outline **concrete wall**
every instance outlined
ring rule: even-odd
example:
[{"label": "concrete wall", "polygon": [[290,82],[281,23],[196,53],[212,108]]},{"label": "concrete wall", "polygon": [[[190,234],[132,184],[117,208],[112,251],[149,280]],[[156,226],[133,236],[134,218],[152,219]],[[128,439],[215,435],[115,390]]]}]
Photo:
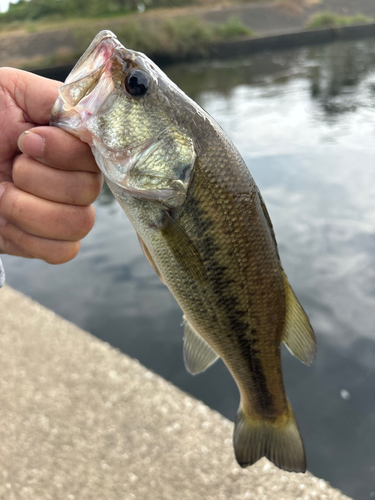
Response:
[{"label": "concrete wall", "polygon": [[349,499],[323,481],[308,474],[287,473],[278,469],[265,459],[244,471],[234,461],[232,446],[232,423],[123,354],[11,288],[6,286],[0,292],[0,500],[170,500],[225,500],[251,500],[292,499],[341,500]]}]

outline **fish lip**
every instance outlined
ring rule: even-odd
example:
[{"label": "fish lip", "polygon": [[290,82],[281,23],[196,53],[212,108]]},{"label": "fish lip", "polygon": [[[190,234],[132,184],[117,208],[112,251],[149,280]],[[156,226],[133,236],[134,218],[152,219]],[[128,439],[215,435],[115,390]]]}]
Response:
[{"label": "fish lip", "polygon": [[[99,71],[104,72],[108,63],[114,56],[116,49],[123,47],[115,35],[115,34],[108,30],[104,30],[98,33],[88,48],[80,58],[66,79],[64,83],[59,89],[59,95],[51,111],[51,125],[56,125],[67,116],[66,112],[74,108],[67,103],[62,94],[62,89],[68,85],[77,83]],[[64,129],[74,134],[68,126]]]},{"label": "fish lip", "polygon": [[[74,94],[74,90],[76,86],[83,85],[92,78],[96,77],[99,81],[103,74],[110,74],[112,64],[116,60],[125,64],[135,64],[142,68],[144,56],[141,53],[125,48],[118,39],[114,33],[108,30],[101,30],[95,37],[88,48],[80,58],[66,79],[64,83],[59,89],[59,96],[51,111],[51,125],[59,125],[61,121],[68,121],[69,117],[69,113],[74,113],[76,106],[80,104],[80,100],[75,101]],[[62,124],[62,128],[74,134],[75,132],[71,130],[68,124]],[[72,90],[72,99],[69,98],[70,93],[69,86]],[[91,93],[91,91],[84,95],[82,99]],[[84,85],[80,88],[84,91]]]},{"label": "fish lip", "polygon": [[122,47],[122,46],[115,34],[108,30],[101,30],[95,37],[88,48],[79,59],[63,84],[67,84],[75,82],[89,75],[101,67],[105,65],[112,56],[116,48]]}]

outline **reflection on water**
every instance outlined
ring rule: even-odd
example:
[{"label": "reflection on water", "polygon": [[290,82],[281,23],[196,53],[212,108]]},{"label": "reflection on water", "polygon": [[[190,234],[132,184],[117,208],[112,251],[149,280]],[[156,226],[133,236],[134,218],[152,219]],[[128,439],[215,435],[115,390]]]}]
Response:
[{"label": "reflection on water", "polygon": [[[358,500],[375,496],[375,144],[375,40],[346,43],[252,56],[242,60],[205,62],[166,68],[172,79],[212,114],[231,137],[240,150],[261,190],[274,224],[283,263],[292,285],[310,317],[318,338],[319,352],[313,366],[308,369],[284,351],[284,369],[287,391],[294,407],[306,445],[309,469]],[[191,377],[183,367],[181,312],[166,288],[160,282],[144,258],[132,227],[108,191],[104,190],[97,203],[97,225],[84,243],[79,257],[72,262],[60,267],[8,257],[4,258],[9,283],[69,319],[121,349],[230,418],[234,418],[238,404],[238,391],[223,364],[219,362],[199,377]]]}]

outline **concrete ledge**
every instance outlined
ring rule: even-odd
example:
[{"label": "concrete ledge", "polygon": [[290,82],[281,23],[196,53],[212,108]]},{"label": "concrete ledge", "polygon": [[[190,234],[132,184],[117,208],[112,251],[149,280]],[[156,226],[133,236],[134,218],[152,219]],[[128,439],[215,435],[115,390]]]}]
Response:
[{"label": "concrete ledge", "polygon": [[210,57],[224,57],[245,56],[254,53],[269,50],[280,50],[310,45],[322,44],[332,42],[336,40],[351,40],[375,37],[375,23],[364,24],[312,30],[300,30],[292,32],[269,35],[242,39],[230,42],[230,41],[219,43],[211,48],[209,53]]},{"label": "concrete ledge", "polygon": [[290,499],[343,500],[348,498],[313,476],[282,472],[264,459],[248,470],[242,470],[234,461],[232,447],[232,423],[126,356],[6,285],[0,292],[0,367],[0,500],[60,500],[104,500],[232,499]]}]

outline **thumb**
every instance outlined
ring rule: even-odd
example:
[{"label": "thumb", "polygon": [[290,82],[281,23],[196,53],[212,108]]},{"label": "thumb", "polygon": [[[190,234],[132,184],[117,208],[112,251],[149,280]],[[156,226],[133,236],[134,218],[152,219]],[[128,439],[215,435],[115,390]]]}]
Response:
[{"label": "thumb", "polygon": [[0,71],[0,87],[7,91],[20,109],[25,113],[25,121],[40,125],[48,124],[51,116],[50,112],[58,95],[58,88],[62,85],[59,81],[52,80],[24,71],[11,68],[2,68]]}]

